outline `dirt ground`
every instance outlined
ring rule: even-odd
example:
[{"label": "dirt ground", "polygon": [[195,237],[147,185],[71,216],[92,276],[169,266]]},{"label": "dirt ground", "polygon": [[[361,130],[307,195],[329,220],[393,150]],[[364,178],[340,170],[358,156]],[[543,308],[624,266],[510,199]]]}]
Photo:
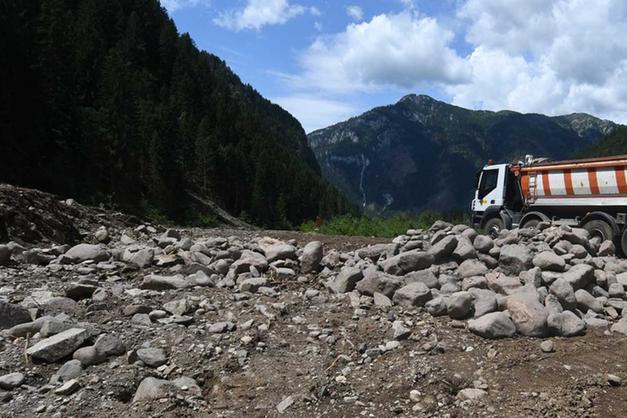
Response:
[{"label": "dirt ground", "polygon": [[[319,278],[310,275],[306,281],[271,281],[279,295],[235,299],[231,290],[214,288],[170,290],[148,296],[141,302],[155,308],[172,299],[187,298],[210,301],[214,308],[195,318],[193,325],[137,325],[122,313],[125,307],[139,300],[122,293],[107,299],[104,306],[96,308],[82,301],[76,319],[97,324],[104,332],[121,336],[129,349],[147,343],[165,348],[172,368],[164,371],[129,364],[123,356],[85,369],[80,376],[81,390],[67,397],[54,394],[47,382],[60,364],[26,364],[24,356],[25,339],[0,339],[0,374],[19,371],[26,375],[25,385],[13,392],[0,411],[0,416],[103,417],[398,417],[469,417],[484,416],[525,417],[622,417],[627,409],[627,386],[610,387],[606,376],[609,372],[627,381],[627,337],[589,332],[584,337],[554,338],[555,353],[542,353],[539,339],[522,337],[493,341],[481,338],[464,329],[464,322],[432,317],[422,309],[404,310],[355,304],[349,297],[328,295]],[[44,268],[11,266],[0,271],[0,290],[14,289],[13,297],[19,299],[38,287],[62,289],[66,282],[77,278],[77,271],[61,271],[53,278]],[[346,252],[384,239],[329,236],[280,231],[190,230],[195,237],[235,235],[247,240],[255,236],[269,236],[285,240],[295,239],[301,245],[314,239],[322,239],[327,249],[336,248]],[[143,377],[175,377],[181,375],[193,377],[202,389],[202,397],[178,396],[156,402],[130,402]],[[395,349],[378,355],[366,355],[367,351],[391,340],[389,324],[392,319],[402,319],[413,333]],[[203,325],[228,319],[238,324],[236,331],[224,334],[208,334]],[[470,401],[457,399],[459,390],[474,387],[488,391],[486,397]],[[142,279],[138,272],[116,272],[125,288],[132,287]],[[281,414],[276,407],[289,396],[292,401]],[[304,298],[305,289],[318,289],[320,296]],[[265,305],[274,317],[269,319],[258,306]],[[247,329],[239,326],[252,318],[254,326]]]}]

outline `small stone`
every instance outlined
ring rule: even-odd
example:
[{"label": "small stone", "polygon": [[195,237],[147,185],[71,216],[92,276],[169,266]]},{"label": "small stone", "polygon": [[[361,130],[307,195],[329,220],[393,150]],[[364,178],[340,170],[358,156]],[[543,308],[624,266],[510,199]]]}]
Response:
[{"label": "small stone", "polygon": [[0,389],[9,390],[9,391],[21,386],[25,379],[25,377],[22,373],[16,372],[17,373],[12,373],[0,376]]},{"label": "small stone", "polygon": [[411,334],[411,330],[403,325],[403,322],[399,320],[395,321],[394,321],[392,325],[393,337],[396,340],[402,340],[408,338]]},{"label": "small stone", "polygon": [[63,384],[62,386],[55,390],[55,394],[65,396],[69,395],[77,391],[80,387],[80,383],[76,379],[72,379]]},{"label": "small stone", "polygon": [[621,386],[622,384],[622,380],[620,377],[613,374],[608,374],[607,376],[607,380],[610,386],[615,386],[613,387]]},{"label": "small stone", "polygon": [[164,350],[160,348],[143,348],[137,350],[137,357],[145,364],[150,367],[155,368],[167,363],[167,356]]},{"label": "small stone", "polygon": [[545,353],[550,353],[555,352],[555,346],[553,341],[551,340],[546,340],[541,342],[540,347],[541,351]]},{"label": "small stone", "polygon": [[487,393],[485,390],[473,388],[465,388],[458,392],[457,397],[458,399],[463,400],[470,400],[472,401],[480,399],[487,395]]},{"label": "small stone", "polygon": [[293,404],[295,400],[293,396],[286,396],[276,407],[276,408],[279,413],[283,413],[285,411]]}]

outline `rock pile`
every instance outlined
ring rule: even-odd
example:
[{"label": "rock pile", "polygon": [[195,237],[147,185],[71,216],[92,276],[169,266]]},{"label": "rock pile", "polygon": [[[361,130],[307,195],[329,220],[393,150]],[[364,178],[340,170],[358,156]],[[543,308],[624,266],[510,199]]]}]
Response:
[{"label": "rock pile", "polygon": [[[307,355],[318,355],[323,349],[319,344],[334,346],[342,336],[333,326],[310,323],[304,316],[290,314],[298,304],[314,309],[323,321],[325,313],[340,309],[351,310],[354,319],[371,315],[386,327],[387,339],[357,347],[363,365],[399,348],[406,339],[432,338],[421,344],[422,350],[444,349],[428,332],[421,336],[414,323],[424,321],[423,312],[434,318],[449,317],[454,328],[464,327],[482,338],[577,336],[592,328],[627,335],[627,316],[623,317],[627,282],[627,262],[615,256],[612,243],[592,240],[585,230],[539,224],[537,228],[502,231],[495,240],[466,226],[437,222],[429,230],[411,230],[391,241],[344,252],[325,247],[316,240],[301,246],[294,240],[283,241],[267,237],[220,237],[144,225],[112,234],[98,227],[89,243],[38,248],[10,242],[0,247],[0,306],[1,347],[15,360],[0,381],[0,389],[10,394],[25,384],[33,385],[44,369],[49,372],[39,391],[67,397],[90,385],[88,370],[99,367],[125,370],[109,392],[119,400],[136,404],[161,399],[183,399],[195,408],[201,408],[211,379],[203,363],[187,365],[175,348],[184,344],[192,357],[213,361],[226,356],[224,368],[246,368],[253,354],[263,354],[267,348],[266,338],[282,323],[293,329],[305,327],[306,340],[316,344]],[[450,402],[471,402],[487,393],[484,387],[465,387]],[[301,397],[283,396],[279,411],[289,408]],[[32,364],[24,368],[19,366],[25,355]],[[550,354],[554,348],[545,344],[541,350]],[[343,384],[344,375],[338,375],[334,384]],[[333,363],[347,361],[340,354]],[[8,366],[0,362],[0,372]],[[37,408],[48,408],[43,401]]]}]

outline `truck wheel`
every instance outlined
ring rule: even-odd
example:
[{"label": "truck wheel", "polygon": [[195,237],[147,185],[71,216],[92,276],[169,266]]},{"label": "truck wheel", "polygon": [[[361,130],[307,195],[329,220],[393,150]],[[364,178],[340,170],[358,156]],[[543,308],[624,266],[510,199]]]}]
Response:
[{"label": "truck wheel", "polygon": [[606,240],[613,240],[613,231],[611,226],[606,222],[599,219],[595,219],[590,221],[583,225],[583,228],[589,232],[591,239],[598,238],[602,242]]},{"label": "truck wheel", "polygon": [[627,257],[627,227],[623,232],[621,238],[621,245],[622,255],[625,257]]},{"label": "truck wheel", "polygon": [[486,234],[493,238],[496,238],[501,230],[504,229],[504,224],[501,218],[491,218],[486,222],[484,226],[484,230]]},{"label": "truck wheel", "polygon": [[523,228],[537,228],[537,226],[540,222],[540,220],[538,219],[531,219],[527,221],[520,227]]}]

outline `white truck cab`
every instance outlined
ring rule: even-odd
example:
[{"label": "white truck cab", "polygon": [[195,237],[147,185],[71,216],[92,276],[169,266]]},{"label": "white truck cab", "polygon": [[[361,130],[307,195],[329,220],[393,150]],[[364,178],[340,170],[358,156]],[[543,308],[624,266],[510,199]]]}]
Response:
[{"label": "white truck cab", "polygon": [[495,165],[486,165],[478,174],[475,194],[471,208],[473,212],[485,212],[491,206],[503,206],[505,193],[506,175],[509,168],[509,164],[497,164]]}]

